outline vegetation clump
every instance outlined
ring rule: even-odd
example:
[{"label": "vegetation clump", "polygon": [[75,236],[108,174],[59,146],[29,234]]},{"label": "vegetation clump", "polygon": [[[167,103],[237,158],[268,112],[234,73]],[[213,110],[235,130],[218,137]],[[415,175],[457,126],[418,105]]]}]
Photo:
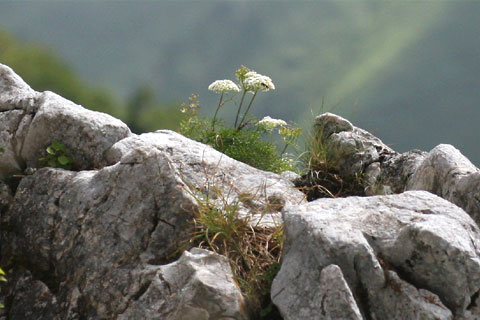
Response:
[{"label": "vegetation clump", "polygon": [[[2,268],[0,268],[0,282],[6,282],[7,280],[5,276],[6,276],[6,275]],[[0,309],[4,308],[4,306],[1,302],[0,305]]]},{"label": "vegetation clump", "polygon": [[[283,247],[283,224],[262,224],[263,217],[270,212],[278,210],[278,204],[272,203],[267,199],[263,200],[253,194],[241,194],[234,200],[228,200],[227,196],[235,189],[233,185],[226,191],[219,186],[225,187],[225,182],[219,181],[213,181],[208,176],[208,181],[200,190],[190,185],[188,190],[197,201],[197,209],[192,212],[193,231],[183,248],[194,246],[210,250],[226,257],[229,261],[234,277],[246,300],[250,316],[254,319],[281,319],[277,309],[270,300],[270,288],[273,280],[280,268],[280,263]],[[261,218],[253,220],[253,215],[245,215],[240,212],[240,202],[245,203],[249,201],[258,201],[261,205],[261,212],[256,212],[256,216]]]},{"label": "vegetation clump", "polygon": [[[211,250],[228,258],[235,278],[245,297],[254,319],[282,319],[270,299],[270,286],[281,264],[283,225],[267,226],[253,221],[253,215],[264,216],[274,204],[264,201],[263,212],[254,212],[248,215],[240,214],[240,204],[248,195],[239,195],[234,202],[229,202],[226,195],[222,193],[219,183],[210,180],[201,191],[191,186],[190,191],[197,201],[198,207],[193,216],[194,231],[184,248],[192,245]],[[191,96],[188,103],[181,104],[185,117],[180,126],[180,133],[192,139],[207,144],[233,158],[257,168],[278,173],[288,170],[299,171],[298,162],[294,157],[285,153],[289,146],[295,146],[302,129],[290,125],[285,121],[267,116],[260,120],[248,114],[258,93],[276,89],[271,79],[243,66],[236,71],[237,83],[230,80],[216,80],[207,88],[221,95],[212,119],[199,114],[200,104],[196,95]],[[359,193],[356,183],[344,181],[333,169],[327,144],[322,141],[322,135],[315,131],[306,144],[307,150],[298,157],[304,168],[303,175],[297,181],[297,187],[306,194],[309,201],[321,197],[335,197]],[[227,125],[225,121],[218,117],[220,111],[227,103],[237,106],[233,125]],[[283,143],[283,147],[279,147],[272,137],[276,133]],[[239,95],[238,104],[235,98]]]},{"label": "vegetation clump", "polygon": [[46,155],[39,159],[40,163],[44,166],[49,166],[55,168],[61,168],[69,170],[72,169],[73,159],[69,156],[67,151],[64,145],[58,141],[54,141],[45,149]]},{"label": "vegetation clump", "polygon": [[305,167],[305,171],[300,178],[295,183],[296,187],[306,194],[308,202],[321,198],[333,198],[351,196],[364,196],[365,192],[363,184],[362,176],[358,176],[354,179],[347,179],[341,176],[335,168],[333,164],[335,160],[332,157],[332,153],[328,144],[324,141],[323,128],[319,128],[310,135],[306,143],[306,151],[301,154],[300,158]]},{"label": "vegetation clump", "polygon": [[[207,144],[233,158],[259,169],[278,173],[288,170],[295,170],[294,158],[285,153],[288,147],[294,144],[302,130],[289,125],[284,121],[266,117],[259,121],[249,114],[254,101],[259,92],[264,92],[276,89],[270,78],[242,66],[236,73],[238,84],[230,80],[218,80],[209,85],[209,89],[221,95],[213,118],[201,116],[198,112],[200,108],[197,96],[193,95],[189,98],[189,104],[182,104],[182,111],[186,116],[180,125],[180,133],[192,139]],[[240,92],[241,96],[236,112],[234,125],[228,125],[218,117],[219,110],[227,103],[237,105],[235,98]],[[274,129],[282,139],[284,146],[280,149],[273,139]]]}]

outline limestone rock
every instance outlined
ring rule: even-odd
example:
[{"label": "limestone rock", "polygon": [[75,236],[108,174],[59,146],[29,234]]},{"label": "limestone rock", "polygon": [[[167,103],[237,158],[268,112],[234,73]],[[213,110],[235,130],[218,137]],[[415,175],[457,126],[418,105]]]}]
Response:
[{"label": "limestone rock", "polygon": [[1,215],[6,212],[11,203],[13,199],[12,191],[11,191],[10,187],[0,180],[0,215]]},{"label": "limestone rock", "polygon": [[85,109],[51,92],[41,93],[38,103],[39,107],[28,128],[20,155],[26,162],[27,166],[34,167],[38,165],[38,160],[44,153],[45,148],[53,141],[60,141],[70,153],[77,169],[101,168],[106,165],[103,153],[116,142],[130,135],[130,131],[124,123],[106,114]]},{"label": "limestone rock", "polygon": [[76,169],[101,168],[106,164],[103,153],[115,143],[131,134],[127,126],[119,120],[103,113],[88,110],[51,92],[38,93],[32,89],[10,68],[0,63],[0,147],[4,148],[4,152],[0,153],[0,180],[17,171],[21,171],[28,167],[37,167],[39,158],[45,155],[45,148],[56,140],[64,145],[73,159]]},{"label": "limestone rock", "polygon": [[418,289],[400,278],[394,271],[388,270],[385,274],[388,280],[386,286],[377,292],[374,298],[378,307],[372,314],[372,318],[377,319],[407,319],[430,320],[453,320],[452,312],[444,306],[438,296],[424,289]]},{"label": "limestone rock", "polygon": [[212,199],[219,207],[238,203],[241,214],[251,216],[253,225],[258,223],[268,225],[280,223],[280,213],[286,203],[295,205],[306,201],[303,193],[293,188],[293,183],[280,175],[274,173],[262,171],[235,160],[217,151],[211,147],[187,138],[175,132],[167,130],[160,130],[155,132],[132,136],[116,143],[106,153],[106,159],[111,163],[117,162],[123,154],[141,146],[148,146],[156,148],[167,155],[171,160],[173,167],[181,173],[181,178],[189,187]]},{"label": "limestone rock", "polygon": [[[410,191],[397,195],[366,197],[352,197],[340,199],[320,199],[304,205],[286,207],[283,216],[285,224],[284,254],[282,267],[272,285],[272,299],[286,319],[295,319],[294,314],[322,314],[321,305],[307,303],[322,295],[318,291],[321,270],[332,264],[339,266],[346,281],[364,318],[382,319],[384,314],[390,319],[406,319],[401,314],[408,314],[410,319],[450,319],[453,313],[457,318],[472,312],[480,289],[480,230],[470,217],[461,209],[447,201],[425,191]],[[388,271],[394,271],[398,279]]]},{"label": "limestone rock", "polygon": [[442,144],[437,146],[428,153],[418,150],[414,150],[400,154],[392,150],[377,138],[365,131],[354,126],[347,120],[333,114],[327,113],[316,117],[315,127],[317,139],[326,145],[329,156],[329,166],[346,180],[361,181],[366,195],[374,195],[399,193],[409,190],[423,190],[431,192],[459,206],[472,216],[475,221],[480,224],[480,178],[480,170],[476,167],[453,146]]},{"label": "limestone rock", "polygon": [[[317,292],[321,295],[318,300],[311,302],[314,303],[320,304],[321,313],[316,317],[312,315],[305,317],[305,319],[321,318],[334,320],[335,319],[363,319],[354,299],[349,287],[344,278],[340,268],[336,265],[330,265],[322,269],[320,276],[320,285]],[[294,315],[288,318],[300,319]]]},{"label": "limestone rock", "polygon": [[[124,312],[140,290],[138,273],[149,265],[159,265],[169,260],[171,255],[178,249],[191,229],[190,218],[196,202],[187,191],[167,156],[154,148],[144,147],[130,151],[116,164],[97,171],[70,172],[60,169],[44,168],[22,179],[12,204],[6,214],[2,216],[2,254],[11,257],[34,269],[38,278],[56,288],[57,297],[65,308],[81,313],[88,319],[112,318]],[[76,311],[75,305],[82,309]]]},{"label": "limestone rock", "polygon": [[330,113],[326,113],[316,117],[314,127],[317,138],[320,142],[326,144],[329,163],[332,169],[338,171],[343,177],[355,177],[367,167],[373,163],[379,161],[381,156],[394,154],[394,151],[387,146],[383,144],[380,140],[364,130],[355,127],[347,120]]},{"label": "limestone rock", "polygon": [[9,67],[0,63],[0,112],[16,109],[24,110],[28,113],[34,112],[33,111],[35,100],[39,94],[29,87],[24,81]]},{"label": "limestone rock", "polygon": [[401,154],[396,152],[386,145],[382,141],[365,130],[355,127],[347,120],[339,116],[330,113],[326,113],[316,117],[314,127],[318,141],[324,144],[327,151],[329,169],[338,172],[344,180],[360,182],[363,186],[366,195],[373,195],[399,193],[405,191],[408,180],[411,175],[425,158],[426,153],[418,150],[414,150]]},{"label": "limestone rock", "polygon": [[14,320],[36,319],[41,320],[60,320],[65,319],[60,312],[60,307],[54,295],[45,283],[35,279],[29,271],[16,268],[15,272],[8,275],[8,282],[2,286],[2,294],[10,294],[13,298],[10,304],[9,312],[4,314],[7,319]]},{"label": "limestone rock", "polygon": [[457,149],[450,145],[441,144],[430,151],[425,159],[412,175],[407,184],[407,189],[412,190],[424,190],[429,191],[456,204],[461,207],[472,216],[475,221],[480,225],[480,170],[476,167],[464,156]]},{"label": "limestone rock", "polygon": [[121,315],[118,319],[185,320],[190,319],[195,320],[224,319],[247,319],[242,295],[239,289],[234,283],[233,276],[226,258],[206,250],[194,248],[189,251],[185,251],[179,260],[170,264],[158,267],[153,278],[139,298],[132,303],[125,313]]}]

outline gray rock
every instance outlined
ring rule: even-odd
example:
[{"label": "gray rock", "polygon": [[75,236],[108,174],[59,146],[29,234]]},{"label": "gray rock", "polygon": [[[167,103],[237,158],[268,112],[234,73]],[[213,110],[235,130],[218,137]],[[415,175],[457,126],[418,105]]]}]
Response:
[{"label": "gray rock", "polygon": [[[300,206],[289,206],[284,210],[285,232],[283,265],[272,286],[272,299],[286,319],[295,319],[294,314],[321,314],[320,305],[307,303],[322,294],[315,290],[322,269],[332,264],[339,266],[364,318],[387,315],[389,319],[405,319],[400,314],[410,314],[409,319],[434,319],[438,315],[442,319],[449,319],[450,312],[459,317],[474,312],[472,300],[480,293],[480,230],[470,217],[462,209],[432,194],[422,191],[411,191],[397,195],[370,197],[352,197],[340,199],[322,199]],[[403,281],[396,279],[388,271],[394,271]],[[403,288],[400,294],[388,295],[399,288]],[[434,302],[421,301],[428,297]],[[422,288],[430,292],[417,290]],[[385,294],[380,300],[379,295]]]},{"label": "gray rock", "polygon": [[13,199],[12,191],[11,191],[10,187],[0,180],[0,216],[7,211],[7,210],[11,203]]},{"label": "gray rock", "polygon": [[38,93],[33,90],[17,75],[7,66],[0,64],[0,144],[5,150],[0,156],[0,180],[15,172],[21,171],[28,167],[35,167],[39,165],[38,159],[45,155],[45,148],[56,140],[64,145],[73,159],[76,169],[102,168],[105,164],[103,153],[115,143],[131,134],[127,126],[119,120],[103,113],[88,110],[51,92]]},{"label": "gray rock", "polygon": [[[289,276],[298,277],[297,279],[303,286],[296,287],[295,295],[288,294],[284,294],[285,288],[278,290],[278,283],[274,281],[274,286],[272,289],[272,299],[281,312],[284,319],[309,320],[313,319],[318,320],[323,319],[327,320],[344,319],[364,319],[361,314],[350,288],[346,282],[341,270],[337,265],[331,264],[321,269],[309,268],[305,268],[305,273],[299,274],[289,274]],[[290,268],[284,268],[282,264],[282,272],[291,272]],[[288,261],[294,263],[292,259]]]},{"label": "gray rock", "polygon": [[145,269],[147,265],[158,265],[167,262],[191,232],[191,214],[196,202],[187,191],[167,156],[152,147],[142,147],[131,151],[116,164],[97,171],[72,172],[59,169],[44,168],[22,179],[12,204],[6,214],[2,216],[2,255],[13,257],[24,265],[33,268],[41,281],[51,281],[66,314],[67,309],[83,314],[87,319],[112,318],[124,312],[142,289],[139,284],[138,271]]},{"label": "gray rock", "polygon": [[399,278],[394,271],[388,270],[385,274],[388,280],[388,284],[380,290],[378,290],[373,298],[376,303],[377,308],[373,311],[372,319],[407,319],[430,320],[452,320],[453,316],[450,310],[445,307],[438,296],[426,290],[417,288]]},{"label": "gray rock", "polygon": [[[320,276],[320,285],[317,291],[321,296],[311,303],[320,304],[321,313],[317,315],[312,315],[305,317],[305,319],[327,319],[331,320],[338,319],[363,319],[354,299],[349,287],[344,278],[340,268],[336,265],[330,265],[322,269]],[[289,318],[301,319],[293,315],[292,315]]]},{"label": "gray rock", "polygon": [[329,159],[329,167],[347,181],[355,181],[362,184],[366,195],[375,195],[399,193],[409,190],[423,190],[431,192],[459,206],[472,216],[475,221],[480,224],[480,171],[471,162],[452,146],[443,144],[437,146],[428,153],[417,150],[414,150],[400,154],[392,150],[377,138],[365,131],[354,126],[347,120],[333,114],[327,113],[316,117],[315,127],[317,139],[325,145],[328,151]]},{"label": "gray rock", "polygon": [[339,174],[345,182],[361,184],[366,195],[375,195],[399,193],[405,191],[408,179],[424,159],[426,153],[417,150],[413,150],[402,154],[396,152],[386,145],[379,139],[368,132],[354,126],[347,120],[339,116],[330,113],[326,113],[316,117],[314,126],[317,141],[323,144],[327,151],[328,169]]},{"label": "gray rock", "polygon": [[34,167],[38,166],[38,158],[45,154],[45,148],[53,141],[59,141],[66,147],[74,161],[75,167],[79,169],[100,168],[106,165],[103,153],[116,142],[130,135],[130,131],[124,123],[106,114],[88,110],[65,99],[51,92],[41,93],[38,103],[39,107],[28,128],[20,155],[26,162],[27,166]]},{"label": "gray rock", "polygon": [[34,112],[35,100],[39,94],[32,89],[8,66],[0,64],[0,112],[16,109],[24,110],[28,113]]},{"label": "gray rock", "polygon": [[150,146],[162,151],[171,159],[172,164],[181,174],[181,178],[190,188],[207,197],[219,207],[238,203],[240,214],[252,218],[251,224],[257,224],[268,225],[281,223],[280,213],[285,204],[298,204],[306,201],[303,193],[293,188],[293,183],[279,175],[274,173],[262,171],[235,160],[217,151],[211,147],[187,138],[175,132],[167,130],[160,130],[153,133],[147,133],[140,135],[134,135],[118,142],[104,154],[109,163],[115,163],[126,153],[141,146]]},{"label": "gray rock", "polygon": [[4,179],[8,177],[9,174],[21,172],[26,166],[25,160],[21,158],[20,154],[23,146],[27,129],[34,115],[29,114],[22,110],[9,110],[0,112],[0,124],[2,129],[0,131],[0,146],[3,150],[0,154],[0,179]]},{"label": "gray rock", "polygon": [[412,190],[425,190],[436,194],[441,197],[450,201],[461,207],[472,216],[475,221],[480,225],[480,170],[476,167],[464,156],[457,149],[450,145],[441,144],[430,151],[425,159],[412,175],[407,184],[407,189]]},{"label": "gray rock", "polygon": [[2,285],[2,294],[8,294],[13,297],[8,310],[4,315],[7,319],[14,320],[25,320],[29,319],[48,320],[59,320],[66,319],[61,315],[60,308],[55,296],[44,282],[35,279],[31,273],[27,270],[20,269],[16,269],[8,275],[8,282]]},{"label": "gray rock", "polygon": [[234,283],[233,276],[227,258],[206,250],[194,248],[189,251],[185,251],[179,260],[170,264],[158,267],[151,281],[146,289],[118,319],[159,319],[179,320],[238,319],[247,319],[244,307],[243,297],[239,289]]}]

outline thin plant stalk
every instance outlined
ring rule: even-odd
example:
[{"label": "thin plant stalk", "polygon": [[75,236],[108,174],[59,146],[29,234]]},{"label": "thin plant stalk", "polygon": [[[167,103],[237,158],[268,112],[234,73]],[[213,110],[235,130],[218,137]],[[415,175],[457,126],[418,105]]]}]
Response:
[{"label": "thin plant stalk", "polygon": [[242,124],[245,119],[246,115],[247,115],[252,104],[258,92],[258,88],[254,93],[254,94],[251,99],[246,111],[243,116],[237,128],[237,132],[238,131],[242,129]]},{"label": "thin plant stalk", "polygon": [[237,112],[235,122],[234,127],[237,128],[237,124],[239,116],[241,110],[245,95],[246,95],[247,91],[244,89],[240,102]]},{"label": "thin plant stalk", "polygon": [[216,121],[217,114],[219,110],[222,105],[223,95],[224,97],[224,92],[222,92],[220,98],[219,103],[218,105],[212,121],[212,131],[214,131],[214,128]]},{"label": "thin plant stalk", "polygon": [[286,143],[284,148],[283,149],[280,154],[280,156],[282,156],[288,147],[290,145]]}]

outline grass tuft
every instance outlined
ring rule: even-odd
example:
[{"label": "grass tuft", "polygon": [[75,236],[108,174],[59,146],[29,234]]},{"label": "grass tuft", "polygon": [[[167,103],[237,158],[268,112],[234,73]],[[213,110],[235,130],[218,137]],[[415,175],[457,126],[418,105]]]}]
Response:
[{"label": "grass tuft", "polygon": [[[219,187],[223,182],[213,183],[209,180],[200,191],[191,187],[187,182],[188,190],[197,201],[198,207],[192,214],[193,231],[183,248],[192,246],[207,249],[224,256],[228,259],[235,279],[245,298],[252,319],[281,319],[277,309],[270,300],[270,290],[271,284],[280,267],[281,257],[283,246],[283,224],[263,224],[261,219],[279,205],[259,198],[253,193],[241,194],[232,201],[231,197],[233,186],[227,192]],[[254,220],[252,213],[246,214],[241,208],[240,202],[245,203],[249,201],[261,202],[262,205],[257,207],[255,215],[261,217]]]}]

